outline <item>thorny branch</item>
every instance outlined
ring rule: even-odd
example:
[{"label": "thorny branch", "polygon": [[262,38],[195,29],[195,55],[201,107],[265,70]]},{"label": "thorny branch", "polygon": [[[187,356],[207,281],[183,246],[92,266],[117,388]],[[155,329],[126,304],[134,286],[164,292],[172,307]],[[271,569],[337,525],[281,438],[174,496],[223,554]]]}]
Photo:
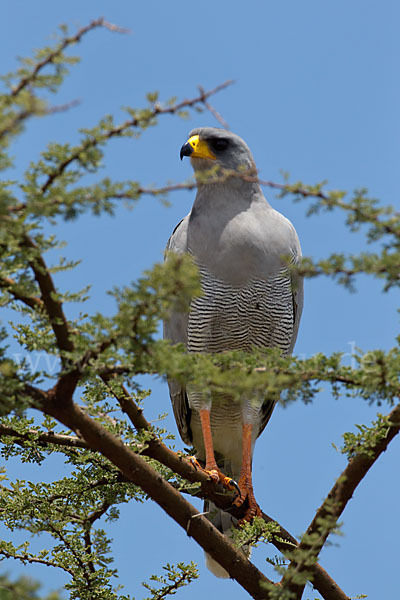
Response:
[{"label": "thorny branch", "polygon": [[[345,202],[336,196],[322,190],[319,187],[307,186],[300,184],[278,183],[270,180],[266,180],[259,178],[257,172],[253,169],[246,171],[235,171],[222,169],[218,172],[211,171],[210,175],[205,174],[203,178],[198,181],[190,181],[159,188],[138,188],[140,194],[147,195],[157,195],[179,190],[190,190],[203,185],[212,185],[216,183],[222,183],[232,177],[238,178],[280,191],[285,194],[291,194],[305,198],[316,198],[322,200],[327,207],[335,207],[340,208],[347,212],[352,212],[356,214],[360,213],[360,208],[355,202]],[[397,237],[400,235],[400,229],[399,225],[400,213],[393,214],[393,222],[383,222],[379,220],[379,215],[378,211],[371,211],[369,215],[364,215],[365,220],[383,228],[387,234],[391,234]],[[122,194],[114,196],[117,198],[127,198],[130,196]]]},{"label": "thorny branch", "polygon": [[[188,461],[173,452],[154,436],[147,441],[147,448],[142,453],[157,460],[191,482],[197,482],[201,483],[204,496],[210,498],[221,508],[229,508],[230,499],[220,495],[204,473],[194,470]],[[335,495],[335,505],[341,506],[341,497],[350,498],[356,486],[373,463],[398,431],[400,427],[400,408],[396,407],[390,414],[391,426],[387,436],[376,448],[373,459],[361,455],[349,463],[347,468],[335,485],[329,497]],[[314,586],[326,599],[339,600],[344,600],[346,596],[324,570],[318,565],[314,565],[311,569],[314,579]],[[126,390],[121,394],[116,394],[109,382],[106,378],[105,383],[110,386],[110,390],[120,403],[123,410],[137,429],[145,429],[151,432],[151,427]],[[274,537],[272,543],[283,553],[293,551],[293,547],[297,542],[291,535],[280,526],[280,533]],[[75,440],[64,440],[74,436],[62,436],[59,441],[62,445],[67,442],[74,446]],[[5,436],[14,433],[8,429],[1,431]],[[264,520],[268,522],[275,521],[270,517],[264,514]],[[49,444],[57,441],[56,437],[48,439]],[[345,505],[343,505],[336,518],[339,517]],[[326,538],[321,540],[321,548]],[[342,482],[343,476],[347,479]],[[43,442],[47,441],[42,437]],[[69,427],[69,423],[64,423]]]},{"label": "thorny branch", "polygon": [[201,92],[197,97],[190,99],[186,99],[178,103],[164,107],[157,103],[154,106],[146,115],[145,119],[140,116],[135,116],[116,126],[108,130],[101,136],[88,138],[82,145],[77,147],[75,152],[57,166],[57,167],[48,177],[41,188],[41,193],[44,194],[56,179],[61,176],[69,165],[79,158],[80,155],[93,147],[98,145],[100,141],[104,141],[111,138],[121,136],[127,129],[139,127],[145,121],[147,123],[159,115],[168,114],[174,114],[185,108],[193,106],[197,104],[206,102],[208,98],[218,92],[232,84],[232,79],[225,82],[206,92]]},{"label": "thorny branch", "polygon": [[34,440],[37,444],[46,445],[53,444],[59,446],[74,448],[88,448],[88,445],[82,440],[75,436],[54,433],[52,432],[39,432],[38,430],[32,429],[25,433],[21,433],[10,427],[0,425],[0,437],[10,437],[17,438],[17,443],[21,443]]},{"label": "thorny branch", "polygon": [[39,297],[33,296],[29,296],[20,292],[18,284],[12,278],[1,276],[0,279],[0,287],[6,289],[8,293],[12,295],[14,299],[20,301],[26,305],[33,309],[37,309],[41,310],[44,306],[43,302]]},{"label": "thorny branch", "polygon": [[31,73],[25,77],[21,79],[11,92],[10,96],[14,98],[25,88],[35,81],[38,75],[43,69],[43,68],[52,63],[60,56],[67,47],[79,42],[84,35],[95,28],[102,27],[109,29],[111,31],[121,33],[128,33],[129,29],[122,28],[107,21],[102,17],[91,21],[88,25],[83,27],[74,35],[63,39],[59,46],[37,63]]},{"label": "thorny branch", "polygon": [[[201,483],[202,492],[200,496],[206,497],[220,508],[231,509],[232,500],[229,496],[221,495],[216,487],[203,472],[194,470],[192,466],[188,461],[171,450],[156,437],[154,435],[146,441],[147,448],[141,453],[155,459],[192,483]],[[102,378],[120,404],[122,409],[128,416],[131,422],[137,430],[151,431],[151,426],[126,389],[122,387],[122,393],[116,393],[109,381],[110,378]],[[315,564],[312,569],[315,587],[326,600],[347,600],[347,596],[319,564]],[[298,541],[278,523],[280,529],[279,534],[273,535],[272,544],[284,554],[293,551],[293,547],[298,545]],[[276,520],[263,513],[263,518],[266,523],[276,522]],[[238,510],[237,518],[244,516]]]},{"label": "thorny branch", "polygon": [[[387,448],[392,439],[399,433],[400,427],[400,403],[387,415],[390,423],[386,436],[373,447],[368,454],[360,453],[355,458],[351,459],[343,472],[338,478],[322,505],[317,511],[304,536],[298,547],[298,551],[303,551],[316,560],[326,541],[329,534],[334,528],[356,488],[379,457]],[[300,561],[293,560],[290,564],[285,575],[282,580],[282,586],[288,582],[288,587],[297,594],[297,598],[301,598],[305,587],[290,583],[295,572],[300,572],[307,567]],[[328,519],[331,523],[330,528],[321,527],[321,523]]]},{"label": "thorny branch", "polygon": [[39,116],[52,114],[65,111],[79,104],[79,100],[74,100],[70,102],[59,106],[47,107],[33,93],[32,88],[38,77],[45,67],[51,64],[55,65],[67,47],[79,42],[84,35],[95,28],[102,27],[114,32],[123,33],[129,32],[129,30],[110,23],[103,18],[99,18],[90,22],[87,26],[83,27],[74,35],[63,39],[56,48],[43,57],[26,76],[21,78],[19,82],[13,87],[9,95],[4,97],[6,104],[12,104],[23,90],[29,90],[27,100],[28,106],[20,111],[9,120],[5,120],[5,124],[0,130],[0,138],[3,138],[11,134],[16,127],[30,117],[35,115]]},{"label": "thorny branch", "polygon": [[[322,190],[318,186],[314,187],[301,184],[278,183],[273,181],[260,179],[255,171],[238,172],[229,170],[223,170],[217,173],[213,172],[198,181],[190,180],[185,182],[163,186],[158,188],[136,185],[130,190],[112,193],[108,198],[119,200],[129,200],[136,199],[143,195],[160,196],[176,191],[191,190],[203,185],[211,185],[223,182],[231,177],[241,178],[272,189],[276,189],[285,194],[289,193],[306,198],[316,198],[322,200],[327,207],[338,207],[357,216],[361,210],[355,201],[346,202],[336,196]],[[369,222],[386,233],[400,238],[400,213],[394,213],[390,220],[382,220],[378,210],[372,210],[363,217],[365,222]],[[230,80],[213,89],[189,101],[184,101],[176,105],[158,110],[155,106],[151,115],[159,114],[167,112],[175,112],[186,106],[205,101],[210,95],[232,83]],[[82,145],[74,155],[70,156],[67,161],[58,166],[58,170],[51,174],[43,186],[44,191],[52,182],[72,161],[77,159],[83,150]],[[119,135],[124,128],[136,125],[133,119],[107,132],[106,136]],[[18,203],[8,208],[10,213],[19,213],[27,208],[27,203]],[[351,276],[357,272],[354,268],[337,268],[338,273]],[[62,198],[51,201],[53,205],[62,204]],[[310,274],[306,267],[301,273],[305,275]],[[320,273],[319,269],[312,271],[313,275]],[[94,143],[94,138],[86,142]]]},{"label": "thorny branch", "polygon": [[39,252],[35,243],[28,235],[24,235],[22,244],[32,251],[32,258],[28,261],[33,272],[41,293],[41,299],[46,310],[60,351],[73,351],[73,344],[70,338],[70,334],[67,320],[63,310],[62,304],[57,298],[57,292],[52,278],[44,260]]},{"label": "thorny branch", "polygon": [[37,100],[32,94],[32,102],[30,108],[21,111],[10,121],[8,121],[4,127],[0,129],[0,139],[11,134],[18,125],[30,117],[34,116],[44,116],[64,112],[80,104],[80,100],[76,99],[64,104],[45,107],[38,107],[35,101]]},{"label": "thorny branch", "polygon": [[255,600],[265,598],[265,592],[262,587],[262,582],[270,581],[251,563],[203,516],[189,503],[141,457],[137,455],[117,438],[81,410],[78,406],[71,402],[67,406],[63,403],[54,402],[49,398],[42,406],[45,413],[50,415],[72,430],[79,431],[80,435],[92,449],[99,452],[119,468],[127,480],[140,487],[158,504],[191,536],[196,540],[199,545],[222,565],[248,592]]},{"label": "thorny branch", "polygon": [[[87,583],[88,587],[90,587],[90,576],[87,569],[87,565],[83,562],[76,550],[71,545],[65,537],[60,530],[53,526],[51,522],[49,524],[49,530],[53,531],[54,536],[60,539],[66,548],[68,548],[71,553],[82,570],[85,579]],[[89,572],[91,570],[89,564]]]},{"label": "thorny branch", "polygon": [[28,554],[12,554],[8,552],[4,549],[0,549],[0,555],[2,555],[6,558],[11,558],[16,559],[22,562],[23,564],[28,563],[37,563],[42,564],[46,566],[56,567],[62,569],[71,575],[74,573],[73,569],[66,566],[65,564],[63,565],[44,559],[35,557]]}]

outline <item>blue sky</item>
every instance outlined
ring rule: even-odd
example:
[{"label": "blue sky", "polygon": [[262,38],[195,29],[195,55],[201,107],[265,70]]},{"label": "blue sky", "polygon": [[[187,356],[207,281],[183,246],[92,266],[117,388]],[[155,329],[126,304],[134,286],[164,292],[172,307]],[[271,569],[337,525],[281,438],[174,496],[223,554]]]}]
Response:
[{"label": "blue sky", "polygon": [[[132,32],[126,36],[100,30],[92,33],[74,50],[82,57],[55,100],[58,105],[78,98],[82,103],[68,112],[30,123],[24,136],[13,146],[17,169],[10,175],[16,178],[50,141],[77,141],[79,128],[94,125],[104,114],[113,113],[118,121],[124,118],[120,106],[143,106],[146,91],[160,90],[160,98],[195,96],[199,84],[208,89],[232,77],[237,83],[211,100],[233,130],[244,138],[252,150],[262,178],[281,182],[281,170],[289,171],[292,179],[312,183],[327,179],[331,188],[354,190],[363,186],[385,203],[396,203],[400,129],[399,119],[400,89],[398,72],[400,7],[395,1],[339,0],[332,2],[286,0],[281,2],[261,1],[146,2],[71,0],[67,3],[4,0],[0,25],[0,66],[3,73],[16,67],[15,56],[28,56],[32,50],[48,43],[58,24],[67,23],[74,29],[101,15]],[[359,399],[333,400],[326,389],[312,405],[295,404],[286,409],[278,408],[256,447],[254,463],[256,496],[264,510],[295,535],[301,534],[346,462],[330,443],[340,444],[342,433],[374,418],[377,410]],[[173,227],[190,209],[194,192],[172,193],[169,209],[153,198],[143,198],[132,212],[121,206],[114,217],[89,218],[57,226],[57,234],[68,243],[66,255],[84,261],[73,273],[59,277],[60,285],[73,289],[92,284],[88,309],[111,312],[114,304],[105,292],[113,286],[130,282],[162,257],[163,249]],[[343,536],[322,553],[321,563],[349,596],[365,592],[370,600],[393,597],[398,588],[399,484],[398,458],[400,443],[397,438],[360,486],[343,515]],[[377,282],[361,276],[356,294],[350,294],[324,278],[306,282],[305,309],[295,352],[307,357],[319,351],[351,353],[352,344],[364,350],[393,347],[399,324],[395,295],[383,294]],[[196,599],[225,593],[233,600],[248,597],[234,582],[217,580],[205,570],[201,550],[153,504],[123,506],[120,523],[111,527],[120,582],[138,599],[146,596],[139,584],[166,563],[192,559],[199,563],[201,578],[176,597]],[[141,138],[111,142],[101,176],[138,180],[144,185],[183,181],[191,175],[190,161],[179,162],[179,150],[191,127],[217,124],[210,113],[192,113],[189,122],[169,116],[161,117],[159,126],[145,132]],[[279,200],[266,188],[267,199],[295,223],[305,256],[322,257],[334,251],[355,252],[366,248],[362,234],[349,234],[339,213],[305,218],[307,202],[293,204],[290,199]],[[8,563],[9,572],[30,574],[46,582],[46,590],[62,586],[64,575],[38,567],[29,568]],[[170,408],[166,384],[156,381],[145,412],[151,419]],[[17,470],[20,475],[49,479],[57,474],[53,465]],[[265,548],[253,553],[257,566],[272,574],[265,562]],[[168,427],[176,433],[173,419],[167,418]],[[319,597],[310,588],[305,597]]]}]

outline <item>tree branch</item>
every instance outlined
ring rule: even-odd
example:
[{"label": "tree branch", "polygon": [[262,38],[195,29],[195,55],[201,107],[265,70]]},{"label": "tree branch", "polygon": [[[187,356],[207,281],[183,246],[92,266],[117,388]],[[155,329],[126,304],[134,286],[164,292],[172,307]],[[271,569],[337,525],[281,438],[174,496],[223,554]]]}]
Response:
[{"label": "tree branch", "polygon": [[19,291],[19,287],[16,281],[11,278],[2,276],[0,279],[0,287],[4,288],[9,293],[17,300],[21,301],[26,305],[33,309],[42,309],[44,305],[42,300],[38,297],[34,296],[29,296],[24,294]]},{"label": "tree branch", "polygon": [[12,134],[13,130],[24,121],[33,116],[44,116],[64,112],[80,104],[80,101],[76,99],[64,104],[46,107],[44,108],[38,104],[37,98],[32,93],[32,102],[30,107],[22,110],[15,115],[12,119],[8,121],[4,118],[4,124],[0,131],[0,139]]},{"label": "tree branch", "polygon": [[[185,479],[192,483],[201,483],[201,489],[199,496],[210,499],[218,508],[227,509],[240,519],[244,513],[244,507],[232,511],[232,497],[226,494],[222,495],[218,489],[205,473],[194,470],[190,462],[170,449],[155,436],[145,441],[147,446],[142,453],[160,462]],[[137,430],[151,431],[151,426],[144,416],[142,411],[135,403],[127,390],[122,386],[122,394],[117,394],[110,383],[110,378],[101,377],[119,403],[121,407]],[[330,576],[319,564],[315,564],[312,569],[314,586],[321,594],[325,600],[348,600],[347,596]],[[266,523],[277,523],[280,529],[279,533],[273,536],[272,541],[273,545],[284,554],[292,552],[294,546],[298,547],[298,541],[274,519],[263,513],[262,517]]]},{"label": "tree branch", "polygon": [[51,432],[42,432],[32,429],[25,433],[21,433],[13,429],[13,428],[0,425],[0,437],[5,436],[17,438],[17,443],[28,441],[32,441],[32,440],[41,445],[46,445],[53,444],[58,446],[74,448],[83,448],[87,449],[88,445],[82,440],[77,437],[62,434],[58,434]]},{"label": "tree branch", "polygon": [[229,573],[253,598],[260,599],[269,598],[262,586],[262,582],[271,582],[240,552],[203,516],[189,503],[145,461],[134,453],[118,439],[103,428],[72,402],[68,402],[68,406],[64,403],[53,402],[51,396],[43,405],[44,412],[52,416],[81,436],[93,450],[100,452],[116,466],[128,480],[139,486],[203,548],[207,552],[225,568]]},{"label": "tree branch", "polygon": [[[398,433],[400,429],[400,403],[387,415],[390,423],[386,436],[376,443],[375,447],[369,449],[368,455],[361,452],[355,458],[351,459],[345,469],[339,477],[323,503],[318,510],[298,547],[299,551],[308,559],[316,560],[330,533],[336,525],[348,502],[352,497],[356,488],[379,457],[384,452],[391,441]],[[310,566],[305,564],[301,557],[298,561],[292,560],[281,583],[297,594],[296,598],[301,598],[305,586],[293,583],[293,577]],[[328,521],[330,523],[329,527],[321,524]]]},{"label": "tree branch", "polygon": [[85,34],[98,27],[104,27],[114,32],[122,33],[126,33],[130,30],[119,27],[118,26],[108,22],[102,17],[91,21],[88,25],[83,27],[74,35],[63,39],[57,48],[56,48],[35,65],[35,67],[30,74],[23,78],[19,82],[12,90],[10,96],[14,98],[24,89],[29,85],[35,81],[41,70],[46,66],[53,63],[62,53],[68,46],[78,43]]},{"label": "tree branch", "polygon": [[26,234],[23,235],[23,245],[33,251],[33,257],[29,259],[29,264],[33,272],[41,293],[41,298],[47,313],[55,336],[57,341],[58,348],[62,351],[72,352],[74,346],[70,338],[70,334],[67,320],[63,311],[62,304],[57,298],[57,292],[47,266],[34,241]]},{"label": "tree branch", "polygon": [[[195,495],[212,500],[218,507],[232,512],[232,499],[230,495],[221,494],[220,490],[203,472],[194,470],[190,462],[171,450],[160,440],[155,435],[146,441],[147,447],[143,449],[142,454],[156,460],[190,482],[201,484],[201,491]],[[43,445],[51,444],[73,448],[90,448],[86,441],[76,437],[48,432],[41,433],[33,429],[23,434],[5,426],[0,426],[0,436],[9,436],[18,438],[18,443],[31,440],[31,436],[35,436],[39,443]],[[312,569],[314,586],[325,600],[347,600],[347,597],[337,584],[319,564],[315,564]],[[116,398],[136,429],[141,430],[151,431],[151,426],[145,418],[142,412],[133,401],[127,390],[123,388],[123,394],[116,394],[106,378],[104,380],[111,392]],[[280,529],[278,533],[273,535],[271,542],[283,554],[291,553],[298,544],[297,540],[271,517],[264,513],[263,518],[266,523],[276,522]],[[110,480],[106,478],[94,483],[93,486],[108,484]],[[242,509],[234,509],[234,516],[240,518]],[[124,475],[122,481],[132,481]],[[100,518],[98,514],[96,510],[95,518]]]},{"label": "tree branch", "polygon": [[228,80],[207,92],[201,92],[199,96],[191,99],[186,99],[171,106],[164,107],[156,103],[153,108],[146,113],[145,117],[141,116],[136,116],[110,129],[103,134],[97,137],[90,137],[80,146],[76,147],[75,151],[66,159],[60,163],[48,177],[41,188],[41,193],[45,194],[48,189],[57,178],[61,176],[69,165],[79,158],[81,154],[91,148],[96,146],[101,142],[111,138],[121,136],[127,129],[134,128],[141,126],[144,122],[148,123],[156,116],[164,114],[174,114],[185,108],[193,106],[197,104],[206,102],[207,98],[232,84],[233,80]]},{"label": "tree branch", "polygon": [[86,565],[79,555],[76,549],[72,546],[59,529],[58,529],[49,521],[49,528],[53,533],[54,537],[57,537],[71,553],[75,559],[77,564],[82,570],[83,575],[89,589],[91,584],[89,572],[93,572],[91,568],[92,564]]},{"label": "tree branch", "polygon": [[95,568],[93,563],[92,554],[92,542],[90,533],[90,529],[91,525],[89,525],[89,529],[88,527],[84,532],[85,552],[87,556],[87,562],[89,569],[91,573],[95,573]]},{"label": "tree branch", "polygon": [[0,555],[2,555],[6,558],[13,558],[22,562],[25,564],[26,562],[31,563],[37,563],[42,564],[46,566],[50,566],[60,568],[62,569],[71,575],[75,574],[74,573],[73,569],[61,564],[56,563],[45,559],[41,559],[27,554],[13,554],[8,552],[4,549],[0,549]]},{"label": "tree branch", "polygon": [[[223,118],[219,112],[206,100],[204,100],[203,103],[205,106],[214,117],[220,124],[224,129],[229,130],[230,128],[228,124]],[[204,94],[204,89],[202,86],[198,86],[199,91]]]},{"label": "tree branch", "polygon": [[112,505],[108,500],[104,500],[104,501],[101,506],[94,511],[89,515],[88,516],[86,520],[91,525],[97,520],[103,516]]},{"label": "tree branch", "polygon": [[47,314],[57,342],[57,345],[61,353],[60,357],[62,366],[68,371],[61,375],[55,387],[58,391],[57,397],[65,401],[73,395],[80,378],[80,372],[79,368],[68,370],[70,366],[69,361],[63,354],[63,352],[71,352],[75,349],[71,337],[68,322],[63,310],[62,302],[57,297],[57,291],[50,273],[45,262],[34,241],[27,234],[23,234],[23,245],[33,251],[33,256],[29,260],[29,264],[34,274],[35,279],[38,284],[41,294],[41,299]]}]

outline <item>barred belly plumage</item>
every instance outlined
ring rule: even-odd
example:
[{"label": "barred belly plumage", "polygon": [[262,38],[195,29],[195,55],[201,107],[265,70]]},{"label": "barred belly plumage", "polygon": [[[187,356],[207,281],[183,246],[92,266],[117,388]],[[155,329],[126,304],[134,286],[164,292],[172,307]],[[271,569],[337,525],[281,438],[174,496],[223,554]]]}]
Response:
[{"label": "barred belly plumage", "polygon": [[192,302],[188,324],[188,352],[219,352],[231,350],[251,351],[255,347],[279,347],[285,356],[289,351],[293,333],[294,320],[293,299],[290,279],[284,269],[266,280],[255,278],[250,279],[245,285],[237,287],[216,278],[204,268],[200,268],[203,294]]}]

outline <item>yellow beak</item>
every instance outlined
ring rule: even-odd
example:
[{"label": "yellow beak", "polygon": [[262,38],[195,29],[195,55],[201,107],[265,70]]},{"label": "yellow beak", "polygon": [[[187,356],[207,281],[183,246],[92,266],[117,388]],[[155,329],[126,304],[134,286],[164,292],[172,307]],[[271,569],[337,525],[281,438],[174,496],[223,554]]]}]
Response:
[{"label": "yellow beak", "polygon": [[183,156],[186,156],[216,160],[216,156],[212,153],[205,141],[200,139],[199,135],[192,135],[189,139],[182,147],[180,153],[180,157],[182,161]]}]

